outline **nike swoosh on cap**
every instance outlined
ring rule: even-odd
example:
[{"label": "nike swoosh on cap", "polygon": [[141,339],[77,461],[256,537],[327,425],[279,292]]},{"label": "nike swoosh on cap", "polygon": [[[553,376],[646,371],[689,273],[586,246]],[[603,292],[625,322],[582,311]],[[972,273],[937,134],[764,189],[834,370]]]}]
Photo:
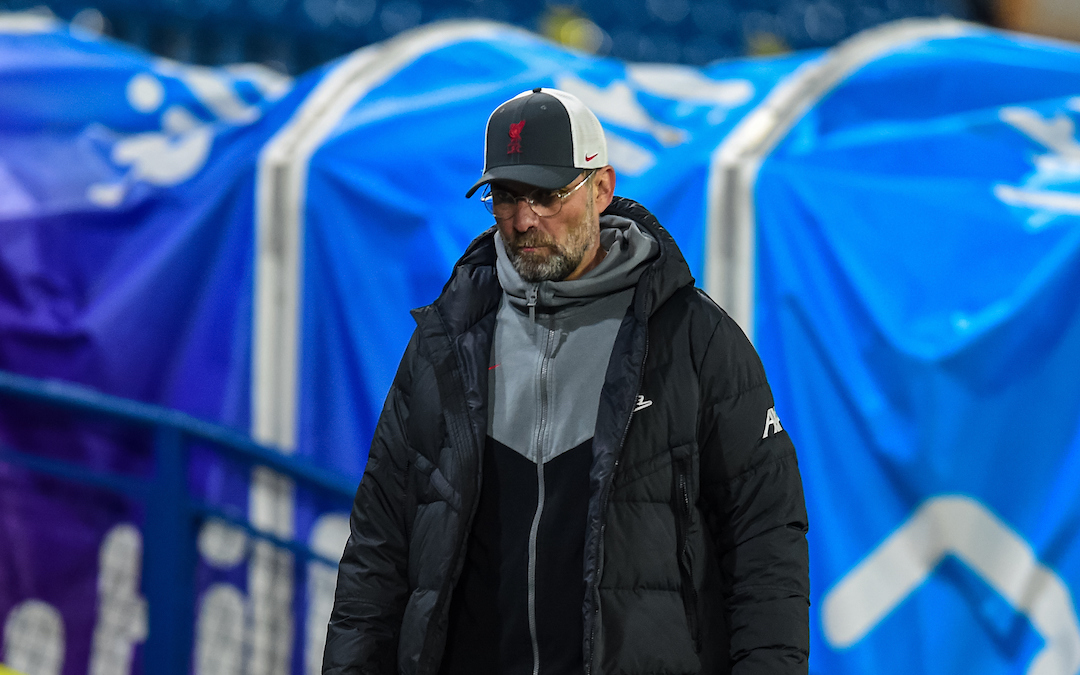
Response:
[{"label": "nike swoosh on cap", "polygon": [[586,156],[585,159],[585,161],[590,161],[596,157],[598,153],[597,153],[590,156]]}]

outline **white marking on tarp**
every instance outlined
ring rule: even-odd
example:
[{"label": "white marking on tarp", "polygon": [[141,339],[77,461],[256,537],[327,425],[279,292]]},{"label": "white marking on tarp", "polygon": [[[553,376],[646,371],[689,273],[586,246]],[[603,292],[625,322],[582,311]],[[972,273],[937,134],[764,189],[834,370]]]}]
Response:
[{"label": "white marking on tarp", "polygon": [[1037,559],[1030,545],[982,504],[966,495],[944,495],[932,498],[923,503],[912,516],[839,581],[825,597],[822,606],[823,633],[832,647],[847,648],[861,640],[903,601],[915,592],[946,556],[954,556],[988,584],[1019,613],[1026,617],[1045,642],[1030,664],[1026,675],[1074,675],[1080,671],[1080,628],[1069,589],[1060,577]]},{"label": "white marking on tarp", "polygon": [[[1076,136],[1076,125],[1073,119],[1061,109],[1050,118],[1045,118],[1037,110],[1016,106],[1008,106],[999,110],[999,118],[1033,141],[1048,149],[1048,153],[1036,155],[1032,160],[1035,170],[1021,185],[998,184],[993,187],[994,196],[1007,205],[1032,210],[1026,219],[1027,226],[1033,231],[1061,221],[1060,216],[1080,215],[1080,194],[1070,190],[1080,181],[1080,141]],[[1065,110],[1080,111],[1080,96],[1065,102]]]},{"label": "white marking on tarp", "polygon": [[1080,194],[1048,190],[1041,190],[1025,189],[1003,184],[995,185],[994,193],[996,197],[1006,204],[1034,209],[1048,210],[1070,215],[1080,215]]},{"label": "white marking on tarp", "polygon": [[142,535],[132,523],[122,523],[111,528],[105,537],[99,551],[98,594],[97,618],[93,634],[89,666],[89,675],[125,675],[131,672],[135,645],[146,640],[148,627],[147,602],[140,592],[142,557]]}]

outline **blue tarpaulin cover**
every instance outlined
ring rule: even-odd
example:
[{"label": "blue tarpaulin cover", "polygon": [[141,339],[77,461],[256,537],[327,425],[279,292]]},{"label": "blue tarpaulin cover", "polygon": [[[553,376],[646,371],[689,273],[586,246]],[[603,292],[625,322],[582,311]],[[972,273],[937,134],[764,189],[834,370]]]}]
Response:
[{"label": "blue tarpaulin cover", "polygon": [[1080,580],[1080,169],[1080,52],[1074,46],[982,33],[926,43],[875,59],[827,94],[797,123],[762,165],[755,188],[757,255],[755,334],[782,416],[798,447],[811,524],[814,673],[1080,673],[1080,642],[1076,606]]}]

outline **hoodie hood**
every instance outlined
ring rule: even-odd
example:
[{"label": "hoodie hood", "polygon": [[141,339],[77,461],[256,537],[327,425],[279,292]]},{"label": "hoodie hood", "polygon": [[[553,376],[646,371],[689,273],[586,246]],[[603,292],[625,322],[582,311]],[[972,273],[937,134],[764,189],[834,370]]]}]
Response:
[{"label": "hoodie hood", "polygon": [[568,281],[545,281],[534,283],[523,280],[510,262],[501,234],[496,231],[494,236],[497,258],[496,266],[499,281],[510,303],[519,309],[526,310],[529,305],[529,298],[535,295],[535,306],[539,311],[554,312],[586,304],[594,300],[633,288],[649,265],[659,254],[659,245],[656,239],[632,220],[621,215],[603,214],[600,220],[600,245],[607,253],[598,265],[580,278]]}]

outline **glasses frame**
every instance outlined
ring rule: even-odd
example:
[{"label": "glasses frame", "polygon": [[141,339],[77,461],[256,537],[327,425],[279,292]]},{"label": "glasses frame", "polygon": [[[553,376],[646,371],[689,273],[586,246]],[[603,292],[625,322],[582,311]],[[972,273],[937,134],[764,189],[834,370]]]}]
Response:
[{"label": "glasses frame", "polygon": [[[561,212],[563,202],[586,183],[596,173],[597,169],[587,169],[581,182],[572,187],[566,187],[555,190],[545,190],[541,188],[534,189],[525,195],[515,195],[509,191],[497,188],[493,190],[490,184],[485,185],[480,200],[487,210],[491,214],[498,220],[505,220],[514,216],[500,217],[494,213],[493,192],[497,190],[514,198],[514,208],[516,213],[518,201],[524,200],[538,217],[552,217]],[[558,206],[554,212],[549,214],[542,214],[537,211],[536,202],[542,198],[551,196],[558,197]]]}]

